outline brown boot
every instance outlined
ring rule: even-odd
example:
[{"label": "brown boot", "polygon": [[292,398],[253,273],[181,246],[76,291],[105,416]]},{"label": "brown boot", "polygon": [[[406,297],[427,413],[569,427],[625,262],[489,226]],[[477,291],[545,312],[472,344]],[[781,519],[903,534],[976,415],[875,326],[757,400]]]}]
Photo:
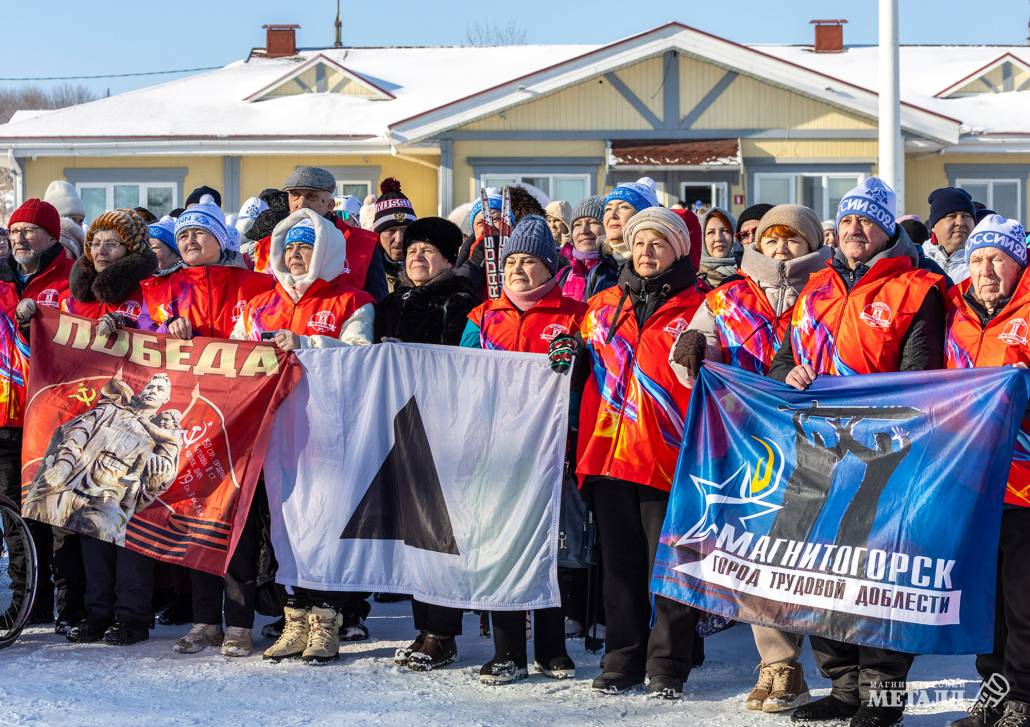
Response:
[{"label": "brown boot", "polygon": [[776,663],[769,666],[772,676],[772,686],[762,708],[764,712],[780,712],[792,709],[808,702],[811,697],[805,679],[802,665],[796,661]]},{"label": "brown boot", "polygon": [[455,661],[457,657],[456,642],[454,636],[446,636],[427,633],[420,649],[411,653],[406,664],[407,668],[412,671],[425,672],[440,668]]},{"label": "brown boot", "polygon": [[766,700],[771,692],[773,682],[771,666],[764,664],[759,664],[759,674],[757,682],[754,688],[746,698],[746,706],[748,710],[762,711]]}]

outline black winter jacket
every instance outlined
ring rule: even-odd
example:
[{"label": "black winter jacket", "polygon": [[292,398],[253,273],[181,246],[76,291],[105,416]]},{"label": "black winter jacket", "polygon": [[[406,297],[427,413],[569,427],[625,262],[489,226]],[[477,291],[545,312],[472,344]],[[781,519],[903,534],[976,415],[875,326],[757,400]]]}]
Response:
[{"label": "black winter jacket", "polygon": [[384,338],[396,338],[405,342],[450,345],[459,345],[469,314],[481,301],[472,283],[466,278],[451,271],[447,271],[425,285],[414,288],[402,273],[398,287],[375,306],[374,340],[379,343]]}]

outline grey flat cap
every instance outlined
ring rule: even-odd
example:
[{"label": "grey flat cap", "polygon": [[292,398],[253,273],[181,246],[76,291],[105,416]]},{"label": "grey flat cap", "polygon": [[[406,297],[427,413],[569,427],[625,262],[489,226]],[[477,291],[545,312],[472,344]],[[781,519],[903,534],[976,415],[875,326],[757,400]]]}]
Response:
[{"label": "grey flat cap", "polygon": [[334,193],[336,189],[336,181],[333,175],[325,169],[314,167],[299,167],[289,176],[282,188],[284,192],[293,189],[314,189]]}]

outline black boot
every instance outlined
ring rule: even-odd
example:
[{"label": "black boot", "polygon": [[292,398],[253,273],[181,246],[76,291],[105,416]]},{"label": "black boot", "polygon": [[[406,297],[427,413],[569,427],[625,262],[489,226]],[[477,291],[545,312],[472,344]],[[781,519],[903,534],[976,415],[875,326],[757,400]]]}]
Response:
[{"label": "black boot", "polygon": [[851,719],[859,710],[859,704],[846,702],[831,695],[801,706],[794,711],[791,718],[792,722],[809,722]]},{"label": "black boot", "polygon": [[535,668],[547,677],[560,680],[575,677],[575,665],[571,658],[567,655],[559,655],[543,661],[535,660]]},{"label": "black boot", "polygon": [[978,698],[969,709],[967,716],[952,721],[948,723],[948,727],[994,727],[1003,714],[1003,705],[989,706],[985,701]]},{"label": "black boot", "polygon": [[104,621],[92,621],[87,618],[81,621],[67,630],[65,636],[68,641],[78,643],[94,643],[101,640],[107,630],[110,626],[110,622]]},{"label": "black boot", "polygon": [[131,645],[149,639],[149,628],[147,624],[132,623],[120,621],[117,621],[107,629],[103,635],[103,642],[109,645],[122,646]]},{"label": "black boot", "polygon": [[668,700],[678,700],[682,698],[683,680],[677,677],[669,675],[655,675],[650,677],[648,684],[648,693],[650,697]]},{"label": "black boot", "polygon": [[169,605],[158,613],[157,622],[162,625],[181,625],[193,623],[192,606],[191,598],[188,596],[180,596]]},{"label": "black boot", "polygon": [[528,672],[525,664],[518,664],[508,656],[496,656],[481,668],[479,677],[480,683],[490,685],[499,685],[510,684],[527,678]]},{"label": "black boot", "polygon": [[897,707],[878,707],[862,705],[850,720],[850,727],[893,727],[902,723],[903,713],[903,708]]},{"label": "black boot", "polygon": [[1007,701],[1000,719],[995,723],[995,727],[1030,727],[1030,704],[1023,702],[1011,701]]},{"label": "black boot", "polygon": [[625,674],[617,672],[604,672],[594,679],[591,686],[592,689],[606,694],[617,694],[631,689],[644,683],[644,674]]}]

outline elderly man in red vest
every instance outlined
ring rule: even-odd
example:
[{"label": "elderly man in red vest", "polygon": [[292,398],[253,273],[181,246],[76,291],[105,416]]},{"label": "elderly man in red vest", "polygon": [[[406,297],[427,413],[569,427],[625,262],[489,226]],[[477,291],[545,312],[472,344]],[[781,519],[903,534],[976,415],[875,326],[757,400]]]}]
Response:
[{"label": "elderly man in red vest", "polygon": [[[921,257],[902,226],[895,223],[895,192],[875,176],[848,192],[840,202],[836,219],[840,245],[826,269],[811,275],[795,306],[791,323],[768,375],[803,391],[819,377],[939,369],[943,364],[945,278],[919,268]],[[814,656],[822,674],[833,681],[831,695],[795,710],[793,722],[851,719],[851,727],[887,727],[901,722],[903,708],[891,699],[880,700],[882,690],[903,696],[914,655],[880,648],[865,647],[815,636],[811,638]],[[818,492],[795,493],[800,504],[816,502],[818,511],[828,494],[831,478],[821,478]],[[851,503],[875,509],[879,492],[863,483]],[[784,502],[784,513],[791,509],[790,492]]]}]

